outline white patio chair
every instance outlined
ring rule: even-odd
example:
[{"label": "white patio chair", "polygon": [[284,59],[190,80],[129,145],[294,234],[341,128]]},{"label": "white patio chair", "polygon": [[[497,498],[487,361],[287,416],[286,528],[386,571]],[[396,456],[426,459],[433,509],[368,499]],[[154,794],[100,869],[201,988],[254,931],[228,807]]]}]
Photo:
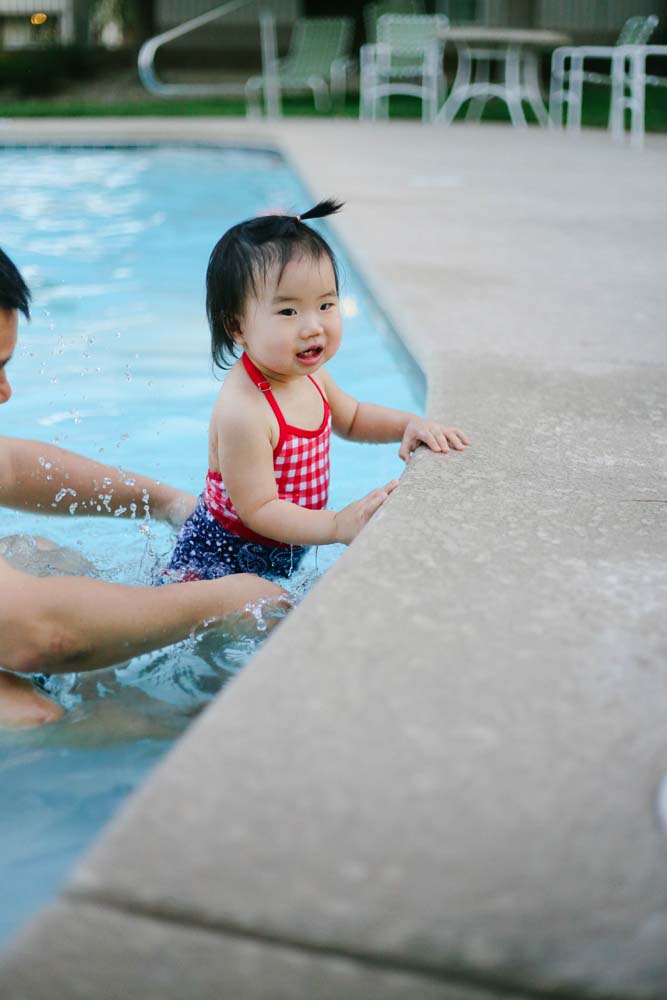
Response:
[{"label": "white patio chair", "polygon": [[378,42],[377,31],[377,24],[380,17],[384,15],[423,15],[425,12],[423,0],[375,0],[364,5],[363,16],[367,43],[374,43]]},{"label": "white patio chair", "polygon": [[625,111],[629,112],[630,138],[633,146],[640,147],[644,144],[646,86],[667,87],[667,77],[647,73],[647,63],[648,59],[667,57],[667,45],[648,45],[626,46],[622,51],[622,57],[615,62],[616,79],[612,94],[611,121],[612,137],[617,141],[623,139],[625,132]]},{"label": "white patio chair", "polygon": [[[324,111],[330,108],[330,95],[344,98],[346,87],[347,73],[351,64],[350,55],[354,25],[352,17],[301,17],[297,19],[291,36],[289,50],[285,57],[277,61],[276,70],[281,90],[301,91],[309,89],[313,92],[316,110]],[[263,86],[263,76],[255,76],[248,79],[245,86],[248,114],[259,114],[259,96]]]},{"label": "white patio chair", "polygon": [[437,37],[437,32],[447,27],[448,19],[442,15],[382,15],[377,22],[377,42],[362,46],[360,56],[360,118],[375,120],[379,117],[388,118],[388,98],[392,95],[416,96],[422,100],[422,120],[432,122],[444,98],[445,84],[443,61],[444,42]]},{"label": "white patio chair", "polygon": [[[625,22],[614,46],[582,46],[557,48],[552,55],[549,110],[551,125],[561,127],[563,123],[563,104],[566,110],[566,124],[568,129],[578,131],[581,127],[583,83],[611,84],[610,125],[614,131],[618,131],[618,116],[620,112],[622,132],[622,105],[621,101],[625,77],[624,46],[645,46],[660,20],[656,15],[631,17]],[[585,70],[585,60],[604,59],[610,61],[610,73],[602,73]]]}]

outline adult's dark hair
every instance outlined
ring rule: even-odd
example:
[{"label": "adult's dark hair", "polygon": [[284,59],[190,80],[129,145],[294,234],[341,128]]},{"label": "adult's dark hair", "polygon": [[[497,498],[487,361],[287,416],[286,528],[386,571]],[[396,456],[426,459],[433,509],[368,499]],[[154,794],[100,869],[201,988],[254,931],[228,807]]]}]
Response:
[{"label": "adult's dark hair", "polygon": [[329,245],[321,235],[305,224],[305,220],[321,218],[334,214],[342,208],[342,204],[328,198],[299,216],[271,215],[248,219],[232,227],[222,236],[211,253],[206,274],[206,307],[211,336],[212,360],[217,367],[226,368],[236,359],[236,347],[235,339],[249,294],[259,295],[261,283],[266,281],[269,271],[277,265],[279,282],[286,266],[293,259],[300,256],[315,259],[328,257],[333,267],[337,291],[340,284],[336,259]]},{"label": "adult's dark hair", "polygon": [[29,289],[17,268],[6,254],[0,248],[0,308],[7,310],[20,310],[28,320],[30,318],[29,307],[31,295]]}]

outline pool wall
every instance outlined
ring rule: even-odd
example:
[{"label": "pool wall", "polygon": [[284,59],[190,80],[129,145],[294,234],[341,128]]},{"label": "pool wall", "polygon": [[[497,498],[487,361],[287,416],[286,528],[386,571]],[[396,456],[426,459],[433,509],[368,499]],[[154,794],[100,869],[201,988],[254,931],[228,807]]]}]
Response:
[{"label": "pool wall", "polygon": [[316,196],[334,194],[348,203],[337,230],[428,377],[428,412],[468,431],[474,443],[465,455],[416,454],[390,501],[242,673],[197,721],[74,872],[59,900],[13,942],[0,968],[0,995],[33,1000],[67,998],[374,998],[664,997],[667,980],[666,710],[665,433],[664,283],[667,139],[649,136],[644,154],[611,146],[604,131],[573,139],[542,130],[292,121],[270,127],[212,120],[10,123],[4,141],[155,138],[271,144],[286,152]]}]

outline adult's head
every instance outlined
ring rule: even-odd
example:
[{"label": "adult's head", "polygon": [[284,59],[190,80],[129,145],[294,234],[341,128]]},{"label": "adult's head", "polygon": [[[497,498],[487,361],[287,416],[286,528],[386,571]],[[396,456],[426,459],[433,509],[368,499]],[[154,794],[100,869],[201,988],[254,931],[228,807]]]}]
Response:
[{"label": "adult's head", "polygon": [[325,217],[339,211],[342,205],[332,200],[325,200],[301,216],[269,215],[249,219],[234,226],[223,235],[212,251],[206,275],[207,297],[206,305],[211,337],[213,362],[220,367],[227,367],[236,357],[237,333],[250,297],[258,298],[262,290],[269,284],[277,286],[288,264],[294,259],[303,258],[316,261],[328,258],[333,269],[335,284],[338,292],[338,269],[333,251],[321,235],[305,224],[305,220]]},{"label": "adult's head", "polygon": [[6,367],[13,353],[16,342],[19,310],[29,320],[30,291],[18,270],[6,254],[0,248],[0,404],[5,402],[11,397],[11,388],[7,378]]}]

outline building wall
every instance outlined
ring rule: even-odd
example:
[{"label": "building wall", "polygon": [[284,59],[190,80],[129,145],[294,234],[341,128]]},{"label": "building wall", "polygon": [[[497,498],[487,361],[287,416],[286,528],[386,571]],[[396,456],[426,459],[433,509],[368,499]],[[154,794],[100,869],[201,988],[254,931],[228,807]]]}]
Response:
[{"label": "building wall", "polygon": [[[213,9],[216,5],[215,0],[156,0],[156,21],[158,30],[165,30]],[[301,0],[266,0],[264,6],[271,8],[278,23],[292,23],[301,11]],[[253,25],[257,23],[259,3],[249,3],[239,9],[223,16],[219,23],[230,25]]]},{"label": "building wall", "polygon": [[[224,15],[217,21],[170,44],[170,51],[188,49],[230,52],[234,51],[244,57],[243,53],[259,54],[260,49],[258,11],[259,3],[249,3],[239,9]],[[211,10],[216,6],[215,0],[156,0],[156,31],[161,32]],[[277,28],[279,47],[283,49],[288,39],[292,24],[301,12],[301,0],[266,0],[264,5],[273,9]]]},{"label": "building wall", "polygon": [[[74,29],[73,0],[42,0],[38,3],[34,0],[0,0],[0,43],[7,48],[15,48],[39,43],[44,40],[55,40],[67,44],[74,41]],[[36,12],[46,13],[48,19],[42,27],[33,27],[30,22],[30,16]]]},{"label": "building wall", "polygon": [[462,11],[464,20],[476,20],[479,24],[518,27],[528,27],[561,30],[583,39],[596,39],[602,42],[612,41],[616,36],[625,20],[634,15],[656,14],[661,18],[663,31],[667,26],[667,0],[437,0],[437,7],[454,18]]},{"label": "building wall", "polygon": [[587,32],[604,31],[617,35],[624,21],[634,15],[661,14],[659,8],[664,8],[664,3],[653,0],[607,0],[603,2],[596,0],[537,0],[537,23],[541,27]]}]

